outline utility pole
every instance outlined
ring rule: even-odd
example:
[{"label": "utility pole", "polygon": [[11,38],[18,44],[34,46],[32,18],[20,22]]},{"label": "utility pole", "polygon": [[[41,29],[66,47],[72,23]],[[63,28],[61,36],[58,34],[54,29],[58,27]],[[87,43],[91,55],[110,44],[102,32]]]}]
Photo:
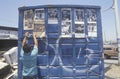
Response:
[{"label": "utility pole", "polygon": [[105,45],[107,41],[106,40],[106,34],[104,30],[104,39]]},{"label": "utility pole", "polygon": [[116,36],[117,34],[117,38],[118,50],[118,64],[120,67],[120,22],[119,17],[118,6],[117,2],[118,4],[118,0],[113,0],[114,6],[113,4],[114,13],[115,11],[115,16],[116,28],[116,34],[117,32]]}]

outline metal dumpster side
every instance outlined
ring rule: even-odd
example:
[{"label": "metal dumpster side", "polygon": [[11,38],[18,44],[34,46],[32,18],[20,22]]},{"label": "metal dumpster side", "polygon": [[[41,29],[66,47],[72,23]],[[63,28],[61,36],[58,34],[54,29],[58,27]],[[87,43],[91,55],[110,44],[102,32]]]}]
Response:
[{"label": "metal dumpster side", "polygon": [[[25,32],[27,32],[31,33],[34,31],[38,33],[37,40],[38,38],[39,46],[38,48],[39,50],[37,62],[38,68],[38,76],[42,79],[104,79],[104,62],[102,58],[103,49],[102,32],[101,18],[100,7],[98,6],[78,5],[39,5],[41,6],[36,6],[20,7],[19,10],[19,36],[18,43],[19,47],[18,48],[18,79],[22,79],[22,64],[19,58],[20,58],[21,41],[23,37]],[[29,42],[29,43],[33,44],[33,41],[30,37]]]}]

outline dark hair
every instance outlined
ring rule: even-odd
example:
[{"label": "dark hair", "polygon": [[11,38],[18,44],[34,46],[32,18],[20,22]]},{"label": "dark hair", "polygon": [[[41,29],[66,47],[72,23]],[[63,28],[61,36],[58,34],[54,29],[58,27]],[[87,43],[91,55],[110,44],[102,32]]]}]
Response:
[{"label": "dark hair", "polygon": [[25,44],[23,47],[24,54],[25,53],[30,53],[32,48],[30,44]]}]

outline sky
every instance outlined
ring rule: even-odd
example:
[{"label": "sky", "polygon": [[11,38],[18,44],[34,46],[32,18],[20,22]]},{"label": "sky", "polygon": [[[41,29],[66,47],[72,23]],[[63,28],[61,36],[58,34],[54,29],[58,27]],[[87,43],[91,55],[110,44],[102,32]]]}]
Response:
[{"label": "sky", "polygon": [[[111,41],[116,40],[116,29],[115,22],[114,11],[113,9],[105,10],[111,7],[113,3],[113,0],[1,0],[0,3],[0,26],[16,27],[18,27],[18,15],[19,17],[18,12],[19,14],[18,9],[18,8],[22,6],[35,6],[40,5],[55,4],[62,4],[67,5],[65,4],[81,5],[94,5],[101,6],[101,14],[102,26],[103,30],[102,28],[103,34],[103,40]],[[119,19],[120,17],[120,5],[118,5],[119,11]],[[118,0],[118,4],[120,4],[120,0]]]}]

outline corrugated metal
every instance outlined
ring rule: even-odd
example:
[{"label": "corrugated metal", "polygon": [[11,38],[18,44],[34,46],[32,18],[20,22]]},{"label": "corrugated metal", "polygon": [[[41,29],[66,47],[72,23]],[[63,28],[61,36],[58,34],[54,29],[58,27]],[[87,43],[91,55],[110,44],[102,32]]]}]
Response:
[{"label": "corrugated metal", "polygon": [[[21,44],[21,40],[23,37],[24,32],[28,31],[28,32],[32,33],[34,31],[32,30],[23,30],[24,11],[27,10],[31,9],[36,10],[34,9],[44,8],[45,10],[45,19],[46,33],[46,37],[44,38],[38,38],[39,44],[38,63],[38,73],[39,77],[42,77],[39,79],[104,79],[104,63],[102,59],[103,44],[102,41],[102,31],[101,20],[100,7],[98,6],[91,6],[67,5],[55,5],[54,8],[57,8],[58,12],[58,22],[49,23],[48,14],[48,12],[49,6],[45,5],[44,6],[40,6],[26,7],[19,8],[19,49],[18,49],[20,54]],[[61,14],[62,8],[67,8],[71,9],[71,30],[69,35],[62,35],[62,12]],[[77,26],[75,26],[75,9],[82,9],[84,12],[84,20],[83,18],[84,26],[84,30],[83,34],[81,34],[75,35],[77,34],[76,30],[75,30]],[[89,24],[92,22],[88,22],[88,13],[89,13],[88,9],[90,9],[95,10],[96,18],[97,18],[95,23],[97,27],[95,33],[92,34],[89,30]],[[21,79],[22,67],[21,61],[19,59],[18,78],[19,79]],[[32,38],[28,41],[33,44]]]}]

